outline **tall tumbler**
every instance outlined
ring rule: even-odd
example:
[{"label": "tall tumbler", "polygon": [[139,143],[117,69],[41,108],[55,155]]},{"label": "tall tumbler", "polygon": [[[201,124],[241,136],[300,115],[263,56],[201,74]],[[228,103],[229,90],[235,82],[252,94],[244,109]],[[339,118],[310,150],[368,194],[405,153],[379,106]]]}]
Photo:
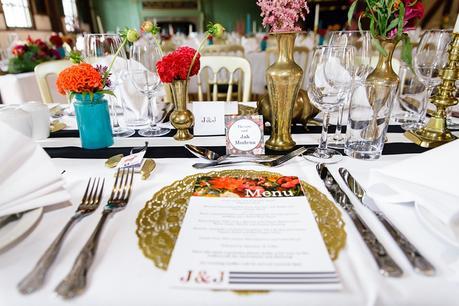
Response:
[{"label": "tall tumbler", "polygon": [[372,160],[377,159],[381,156],[383,150],[387,129],[389,125],[391,112],[396,96],[397,88],[398,84],[385,83],[381,82],[362,82],[355,87],[351,97],[345,150],[345,154],[356,159]]}]

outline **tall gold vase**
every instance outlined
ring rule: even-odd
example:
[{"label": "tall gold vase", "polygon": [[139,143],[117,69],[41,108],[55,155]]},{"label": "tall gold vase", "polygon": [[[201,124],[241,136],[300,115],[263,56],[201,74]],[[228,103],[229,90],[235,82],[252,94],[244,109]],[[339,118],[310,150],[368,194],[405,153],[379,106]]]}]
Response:
[{"label": "tall gold vase", "polygon": [[193,125],[194,121],[194,117],[192,113],[187,109],[186,104],[188,93],[188,88],[186,80],[179,80],[173,82],[169,84],[172,100],[174,104],[174,110],[171,114],[170,119],[172,124],[177,130],[176,134],[174,135],[174,139],[180,141],[192,139],[193,137],[189,130]]},{"label": "tall gold vase", "polygon": [[267,148],[278,151],[283,151],[291,149],[296,145],[291,136],[291,126],[294,106],[300,87],[303,71],[294,61],[294,44],[297,33],[293,32],[285,32],[283,33],[273,33],[277,39],[278,49],[278,56],[276,62],[269,67],[266,72],[266,78],[270,103],[272,132],[270,137],[265,144]]}]

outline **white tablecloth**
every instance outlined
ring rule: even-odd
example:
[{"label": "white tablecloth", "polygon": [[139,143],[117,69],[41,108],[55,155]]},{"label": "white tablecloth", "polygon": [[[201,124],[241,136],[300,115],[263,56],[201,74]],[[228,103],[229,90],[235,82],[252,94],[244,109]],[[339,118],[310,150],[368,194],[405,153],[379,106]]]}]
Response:
[{"label": "white tablecloth", "polygon": [[[170,289],[164,284],[165,272],[156,268],[151,261],[143,256],[137,244],[135,221],[139,211],[150,197],[163,186],[183,177],[199,172],[190,166],[198,159],[157,159],[157,168],[149,180],[145,181],[135,178],[131,200],[127,207],[110,219],[104,229],[95,262],[89,274],[88,288],[84,295],[65,304],[72,305],[108,305],[112,306],[139,305],[341,305],[357,306],[364,305],[457,305],[457,290],[459,286],[459,250],[440,240],[420,224],[412,207],[402,206],[387,206],[381,207],[388,216],[427,257],[439,269],[436,277],[425,277],[414,273],[400,251],[373,215],[356,203],[357,208],[372,228],[377,232],[388,249],[405,271],[405,275],[399,279],[381,277],[373,260],[347,215],[343,215],[348,236],[346,247],[339,255],[336,266],[345,287],[341,292],[275,292],[242,296],[229,292],[202,291]],[[65,171],[68,188],[72,195],[72,204],[61,209],[47,210],[42,219],[33,232],[13,248],[0,255],[0,305],[10,306],[21,305],[63,305],[63,301],[52,292],[54,288],[69,270],[77,254],[91,233],[100,216],[101,209],[77,224],[66,240],[43,289],[29,296],[21,296],[16,289],[16,284],[33,266],[38,258],[48,246],[76,209],[89,176],[102,176],[107,179],[103,200],[107,200],[113,180],[113,170],[104,167],[104,160],[53,159],[56,166]],[[283,166],[272,170],[287,175],[297,175],[325,192],[323,185],[316,173],[314,165],[299,157]],[[338,166],[345,166],[365,185],[369,170],[407,157],[407,155],[385,156],[380,160],[373,162],[358,161],[347,158],[342,162],[332,167],[335,173]],[[245,169],[267,170],[257,166],[245,166]]]},{"label": "white tablecloth", "polygon": [[[29,73],[13,74],[9,74],[0,76],[0,92],[3,104],[22,104],[31,101],[42,101],[38,86],[34,72],[27,72]],[[51,92],[53,98],[56,103],[66,103],[66,97],[59,94],[55,88],[56,76],[50,76],[48,81],[52,89]]]}]

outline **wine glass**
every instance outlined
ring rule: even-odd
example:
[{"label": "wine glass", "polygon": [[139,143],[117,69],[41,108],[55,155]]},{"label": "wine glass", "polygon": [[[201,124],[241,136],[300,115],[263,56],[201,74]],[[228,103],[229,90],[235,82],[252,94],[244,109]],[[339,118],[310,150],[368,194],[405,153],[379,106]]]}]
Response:
[{"label": "wine glass", "polygon": [[121,101],[122,97],[120,90],[120,85],[126,80],[127,60],[124,48],[118,49],[122,44],[122,38],[116,34],[84,34],[84,48],[83,53],[86,61],[94,65],[105,67],[102,69],[108,69],[114,59],[113,65],[111,67],[109,79],[110,81],[106,83],[106,87],[115,93],[115,96],[107,95],[110,103],[112,116],[111,117],[113,128],[113,135],[117,137],[127,137],[132,136],[135,132],[135,130],[127,127],[122,127],[119,123],[118,113],[120,108],[119,106],[121,103],[121,110],[123,110],[124,105]]},{"label": "wine glass", "polygon": [[[356,80],[365,80],[372,69],[370,64],[371,62],[370,46],[371,40],[371,36],[369,31],[363,31],[355,30],[353,31],[332,31],[330,34],[329,45],[336,46],[353,46],[355,49],[355,63],[354,67]],[[335,148],[344,148],[344,142],[345,138],[342,132],[342,126],[344,110],[345,106],[349,104],[351,94],[349,93],[345,102],[339,107],[338,111],[335,134],[329,136],[329,146]]]},{"label": "wine glass", "polygon": [[130,47],[130,58],[128,64],[130,78],[135,88],[147,97],[148,109],[149,127],[139,131],[139,135],[146,137],[156,137],[168,134],[171,129],[159,127],[157,124],[163,120],[166,114],[162,106],[162,102],[158,101],[157,94],[161,84],[159,76],[157,72],[156,63],[161,57],[161,53],[154,41],[153,37],[149,35],[144,35]]},{"label": "wine glass", "polygon": [[330,113],[336,110],[344,104],[352,87],[354,76],[354,47],[346,46],[322,46],[314,49],[311,65],[308,74],[308,88],[307,92],[312,104],[323,112],[323,125],[322,132],[318,148],[308,149],[304,154],[306,158],[311,161],[323,163],[332,163],[337,162],[342,159],[341,153],[327,147],[327,141]]},{"label": "wine glass", "polygon": [[414,57],[414,70],[418,78],[425,85],[425,95],[421,105],[422,109],[419,121],[411,126],[412,129],[417,129],[423,127],[425,124],[426,113],[429,99],[435,87],[440,84],[441,80],[439,74],[440,70],[447,62],[447,48],[451,40],[451,30],[427,30],[422,35]]}]

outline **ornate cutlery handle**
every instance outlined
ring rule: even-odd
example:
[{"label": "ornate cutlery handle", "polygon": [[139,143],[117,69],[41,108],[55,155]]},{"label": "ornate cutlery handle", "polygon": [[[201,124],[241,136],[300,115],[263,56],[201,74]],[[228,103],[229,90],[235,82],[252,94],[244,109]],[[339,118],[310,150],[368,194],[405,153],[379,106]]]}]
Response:
[{"label": "ornate cutlery handle", "polygon": [[409,240],[405,237],[403,233],[398,230],[383,214],[379,213],[377,216],[378,218],[393,238],[402,251],[405,255],[415,271],[422,273],[427,276],[431,276],[435,274],[435,269],[431,263],[425,258]]},{"label": "ornate cutlery handle", "polygon": [[366,244],[373,256],[377,264],[382,275],[386,276],[395,277],[399,277],[403,275],[403,271],[392,258],[387,252],[383,245],[379,241],[375,235],[362,219],[353,210],[350,213],[350,215],[359,232],[360,232]]},{"label": "ornate cutlery handle", "polygon": [[64,298],[69,299],[78,296],[85,290],[87,281],[87,275],[95,257],[96,252],[100,235],[106,220],[112,211],[110,210],[104,210],[101,218],[92,234],[78,255],[73,265],[71,270],[61,283],[56,287],[55,292]]},{"label": "ornate cutlery handle", "polygon": [[44,283],[46,275],[50,267],[55,260],[61,248],[64,239],[75,221],[79,219],[79,216],[75,216],[70,219],[52,243],[44,253],[38,261],[32,271],[20,282],[17,287],[19,291],[23,294],[28,294],[32,293],[42,287]]}]

